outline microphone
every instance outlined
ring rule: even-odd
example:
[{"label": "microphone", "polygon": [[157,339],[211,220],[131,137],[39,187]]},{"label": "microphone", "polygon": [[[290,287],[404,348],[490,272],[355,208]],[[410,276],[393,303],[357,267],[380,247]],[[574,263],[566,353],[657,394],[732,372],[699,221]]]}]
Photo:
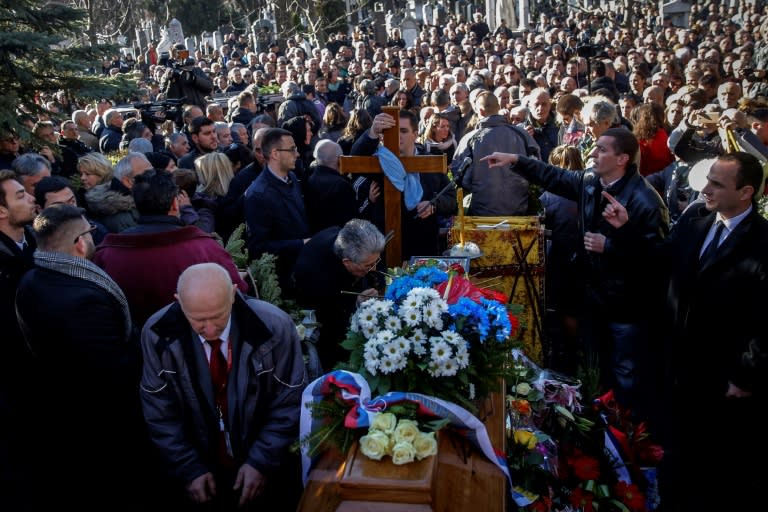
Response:
[{"label": "microphone", "polygon": [[454,182],[459,186],[463,186],[461,185],[465,173],[472,164],[473,160],[470,156],[465,157],[454,176]]}]

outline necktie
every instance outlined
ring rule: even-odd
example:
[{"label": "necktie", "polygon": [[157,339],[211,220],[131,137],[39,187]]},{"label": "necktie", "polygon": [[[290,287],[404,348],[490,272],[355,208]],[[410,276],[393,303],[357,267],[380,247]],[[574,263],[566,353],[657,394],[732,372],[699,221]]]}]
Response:
[{"label": "necktie", "polygon": [[701,266],[703,266],[713,258],[717,251],[722,233],[725,226],[722,221],[717,221],[716,228],[714,235],[711,241],[707,247],[706,247],[701,256],[700,259]]},{"label": "necktie", "polygon": [[219,418],[217,418],[219,425],[219,435],[217,453],[220,463],[225,467],[230,467],[232,462],[228,436],[229,436],[228,430],[225,423],[227,416],[227,394],[228,364],[227,357],[221,352],[222,339],[207,340],[211,348],[211,353],[209,362],[209,366],[214,392],[215,402]]}]

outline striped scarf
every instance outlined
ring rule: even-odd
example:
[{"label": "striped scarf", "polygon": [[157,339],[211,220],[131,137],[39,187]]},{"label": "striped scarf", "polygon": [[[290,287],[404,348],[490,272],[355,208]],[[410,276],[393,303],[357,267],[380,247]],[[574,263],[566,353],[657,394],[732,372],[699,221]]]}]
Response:
[{"label": "striped scarf", "polygon": [[131,331],[131,317],[127,300],[122,290],[106,272],[89,260],[59,252],[55,252],[36,250],[34,254],[35,263],[38,267],[47,269],[90,282],[109,293],[120,303],[125,317],[126,339],[129,339]]}]

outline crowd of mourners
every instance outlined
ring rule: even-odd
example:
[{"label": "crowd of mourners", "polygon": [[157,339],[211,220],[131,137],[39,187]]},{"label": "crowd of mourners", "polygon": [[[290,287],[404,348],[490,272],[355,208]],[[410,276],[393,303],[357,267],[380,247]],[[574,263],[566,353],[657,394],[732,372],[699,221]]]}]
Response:
[{"label": "crowd of mourners", "polygon": [[[479,11],[469,20],[447,14],[406,44],[399,26],[388,27],[387,41],[378,41],[361,26],[333,35],[322,45],[299,34],[256,52],[245,34],[228,33],[219,48],[175,46],[159,53],[155,43],[103,63],[103,74],[133,76],[138,94],[86,103],[73,91],[38,95],[47,115],[17,114],[31,136],[0,132],[0,319],[13,357],[3,357],[0,379],[2,485],[0,500],[20,510],[68,502],[84,509],[149,510],[214,502],[224,511],[242,505],[295,509],[300,492],[296,459],[288,450],[297,435],[300,390],[307,380],[301,346],[290,318],[254,299],[259,290],[221,245],[241,226],[250,260],[274,253],[283,296],[317,312],[322,328],[318,349],[324,371],[345,360],[341,343],[350,315],[361,300],[381,292],[380,271],[402,262],[381,261],[385,240],[382,174],[341,174],[341,156],[377,154],[386,175],[399,165],[378,148],[383,132],[400,122],[399,155],[446,155],[450,174],[418,174],[416,189],[405,187],[401,230],[403,257],[441,254],[448,248],[446,234],[459,207],[474,216],[541,215],[548,234],[546,290],[550,366],[573,375],[585,347],[599,353],[602,384],[618,388],[617,398],[664,431],[667,409],[657,404],[667,385],[702,391],[689,383],[733,370],[744,379],[726,378],[750,400],[748,410],[703,411],[680,424],[709,429],[747,428],[765,397],[766,334],[759,332],[760,313],[731,296],[717,299],[730,317],[713,310],[683,319],[684,336],[661,321],[667,281],[651,249],[693,225],[689,212],[703,205],[727,219],[728,208],[743,203],[752,219],[765,184],[738,178],[729,204],[712,205],[715,187],[730,187],[710,166],[741,154],[740,169],[768,161],[768,8],[762,1],[708,2],[692,3],[687,26],[676,26],[651,2],[634,2],[633,12],[554,8],[538,14],[527,30],[514,30],[503,20],[491,28]],[[753,260],[739,259],[717,279],[732,284],[711,289],[764,301],[768,240],[750,239]],[[673,492],[681,510],[696,510],[692,493],[734,468],[691,465],[695,452],[670,428],[670,482],[695,473],[697,485]],[[691,279],[675,294],[675,306],[709,292],[706,285]],[[218,390],[214,367],[219,351],[232,377]],[[659,341],[670,335],[691,338],[684,353]],[[742,463],[718,445],[712,464]],[[693,320],[732,324],[712,332],[690,325]],[[738,450],[766,447],[745,435]],[[55,480],[51,493],[38,493],[40,478]],[[756,495],[760,482],[748,480],[744,500]],[[398,120],[381,110],[385,105],[399,108]],[[722,240],[713,223],[706,240]],[[80,456],[87,462],[83,470],[69,468]],[[465,190],[460,206],[451,181]],[[698,183],[693,179],[701,162],[707,165]]]}]

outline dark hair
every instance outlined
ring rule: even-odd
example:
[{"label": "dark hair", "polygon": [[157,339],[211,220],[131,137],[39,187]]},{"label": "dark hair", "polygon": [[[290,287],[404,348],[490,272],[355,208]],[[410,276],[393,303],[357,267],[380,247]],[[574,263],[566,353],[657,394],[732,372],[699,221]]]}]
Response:
[{"label": "dark hair", "polygon": [[418,132],[419,117],[413,111],[401,109],[399,112],[399,116],[401,120],[404,119],[408,119],[412,129],[414,132]]},{"label": "dark hair", "polygon": [[600,137],[609,137],[613,138],[613,142],[612,146],[616,154],[628,154],[630,165],[635,159],[640,146],[635,135],[627,129],[623,127],[618,127],[616,128],[608,128]]},{"label": "dark hair", "polygon": [[164,170],[150,169],[139,175],[134,178],[134,185],[131,191],[135,205],[139,213],[143,215],[167,215],[170,210],[173,200],[178,194],[179,190],[173,179],[172,174]]},{"label": "dark hair", "polygon": [[171,160],[176,161],[175,157],[171,153],[163,152],[149,152],[144,154],[155,169],[161,169],[165,170]]},{"label": "dark hair", "polygon": [[172,173],[174,182],[180,190],[186,192],[191,199],[194,196],[196,189],[199,183],[197,174],[194,170],[188,169],[177,169]]},{"label": "dark hair", "polygon": [[736,188],[739,189],[747,185],[752,186],[754,190],[753,201],[762,192],[764,185],[764,177],[763,168],[758,159],[750,153],[740,152],[727,153],[718,157],[718,161],[737,163],[739,168],[736,177]]},{"label": "dark hair", "polygon": [[[19,182],[19,179],[14,171],[10,170],[0,170],[0,187],[5,181],[12,180]],[[0,189],[0,206],[7,207],[8,205],[5,192],[1,187]]]},{"label": "dark hair", "polygon": [[57,192],[66,188],[72,189],[68,180],[60,176],[48,176],[39,181],[36,186],[34,191],[35,201],[41,207],[45,207],[46,198],[46,194],[52,192]]},{"label": "dark hair", "polygon": [[271,128],[266,131],[262,140],[262,153],[266,159],[271,152],[271,150],[278,145],[283,136],[288,136],[293,138],[293,134],[289,131],[282,128]]},{"label": "dark hair", "polygon": [[189,131],[190,134],[194,134],[196,135],[200,133],[202,127],[215,125],[215,122],[209,118],[204,116],[200,116],[192,120]]},{"label": "dark hair", "polygon": [[72,243],[74,236],[74,229],[68,230],[62,229],[65,227],[83,219],[85,210],[68,204],[57,204],[44,209],[37,215],[33,222],[33,228],[36,241],[40,250],[52,250],[58,248],[63,248],[62,242],[67,241],[67,245]]},{"label": "dark hair", "polygon": [[253,151],[247,146],[241,143],[233,143],[225,149],[224,152],[229,159],[233,166],[233,169],[241,169],[254,161]]}]

